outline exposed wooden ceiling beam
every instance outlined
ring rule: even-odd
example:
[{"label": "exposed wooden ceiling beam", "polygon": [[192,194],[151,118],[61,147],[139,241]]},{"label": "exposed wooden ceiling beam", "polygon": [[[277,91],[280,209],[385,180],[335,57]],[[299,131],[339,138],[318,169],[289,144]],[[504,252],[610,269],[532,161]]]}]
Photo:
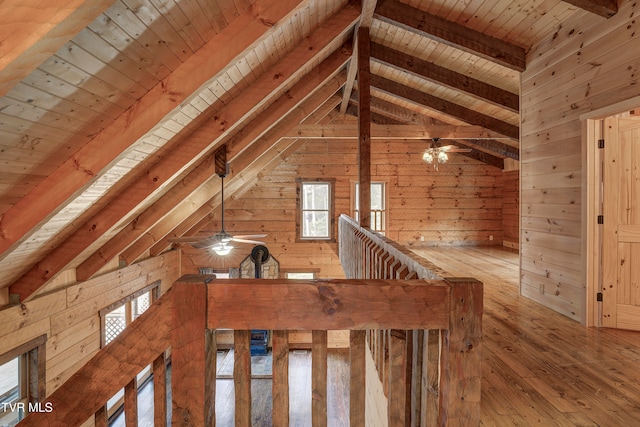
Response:
[{"label": "exposed wooden ceiling beam", "polygon": [[495,140],[481,140],[473,139],[457,140],[453,139],[452,143],[454,142],[458,145],[467,146],[492,155],[503,158],[510,158],[515,160],[519,160],[519,149]]},{"label": "exposed wooden ceiling beam", "polygon": [[617,0],[564,0],[565,2],[590,12],[606,18],[610,18],[616,14],[618,10],[618,4]]},{"label": "exposed wooden ceiling beam", "polygon": [[[217,119],[205,123],[189,136],[187,140],[182,142],[179,149],[172,150],[158,163],[145,173],[144,178],[136,181],[118,196],[117,201],[111,203],[59,245],[43,260],[36,265],[10,286],[10,292],[21,296],[21,300],[31,295],[41,286],[71,264],[73,260],[132,211],[151,194],[193,165],[217,144],[217,140],[227,134],[239,121],[244,120],[255,104],[255,100],[267,98],[278,89],[286,85],[289,78],[273,79],[274,72],[282,76],[295,76],[309,62],[320,56],[334,38],[344,33],[353,25],[357,15],[356,9],[348,6],[339,14],[333,17],[327,25],[318,28],[311,37],[306,38],[298,46],[271,69],[264,73],[239,95],[227,104],[217,115]],[[338,48],[323,64],[331,73],[345,64],[350,52]],[[314,80],[313,73],[306,78],[308,87],[301,94],[305,96],[322,81]],[[102,258],[99,262],[108,262]],[[220,122],[225,121],[224,127]]]},{"label": "exposed wooden ceiling beam", "polygon": [[519,129],[518,127],[494,118],[453,103],[425,93],[377,75],[371,75],[371,84],[380,90],[398,96],[426,107],[457,118],[472,125],[477,125],[515,140],[519,140]]},{"label": "exposed wooden ceiling beam", "polygon": [[51,0],[43,4],[39,4],[22,0],[6,0],[2,2],[0,20],[0,96],[4,95],[21,80],[28,75],[115,2],[115,0]]},{"label": "exposed wooden ceiling beam", "polygon": [[[455,153],[479,161],[488,165],[493,166],[500,169],[504,169],[504,159],[482,151],[472,150],[474,151],[468,152]],[[456,145],[464,147],[464,145],[451,140],[452,145]]]},{"label": "exposed wooden ceiling beam", "polygon": [[374,18],[419,34],[426,37],[484,58],[520,72],[524,71],[526,67],[526,56],[524,48],[506,42],[441,18],[405,4],[394,0],[384,0],[378,5]]},{"label": "exposed wooden ceiling beam", "polygon": [[[170,75],[152,89],[123,114],[41,182],[28,194],[6,212],[0,225],[0,258],[8,254],[8,249],[27,237],[52,215],[62,209],[77,194],[104,173],[106,167],[119,159],[126,150],[208,80],[226,67],[229,62],[273,27],[264,23],[278,21],[292,10],[300,0],[283,0],[270,3],[258,13],[253,9],[243,13],[182,64]],[[35,284],[20,288],[30,294],[27,290],[39,285]]]},{"label": "exposed wooden ceiling beam", "polygon": [[[377,98],[372,96],[371,105],[372,114],[375,113],[371,122],[382,124],[419,124],[425,126],[429,126],[441,124],[445,124],[432,117],[422,114],[410,109],[405,108],[388,101]],[[347,109],[346,114],[357,115],[357,97],[352,94],[350,105]],[[373,118],[379,115],[395,121],[395,122],[376,121]]]},{"label": "exposed wooden ceiling beam", "polygon": [[[402,121],[393,119],[384,115],[371,112],[370,117],[372,124],[394,124],[399,125],[406,124]],[[346,110],[345,114],[355,117],[358,117],[358,106],[352,103],[350,103]]]},{"label": "exposed wooden ceiling beam", "polygon": [[516,113],[519,113],[519,95],[507,91],[432,63],[376,43],[371,43],[371,58],[397,69],[402,70],[440,85],[463,92],[476,98]]},{"label": "exposed wooden ceiling beam", "polygon": [[342,102],[340,108],[341,113],[345,113],[353,88],[357,72],[357,34],[360,26],[369,28],[371,25],[372,19],[376,6],[377,0],[363,0],[362,5],[362,10],[359,21],[354,31],[353,46],[353,52],[349,64],[347,74],[347,80],[343,92]]},{"label": "exposed wooden ceiling beam", "polygon": [[[188,216],[205,204],[220,190],[220,179],[213,174],[210,163],[196,169],[133,221],[107,244],[78,267],[77,272],[78,278],[91,276],[100,266],[101,258],[109,260],[121,253],[121,260],[128,265],[159,241],[163,239]],[[265,110],[249,124],[251,128],[262,127],[263,131],[260,136],[274,126],[261,126],[257,123],[276,123],[285,117],[289,120],[297,119],[296,123],[312,113],[331,94],[337,92],[344,82],[344,74],[330,78],[321,86],[323,90],[314,92],[318,82],[313,79],[303,79],[279,100],[283,103],[289,101],[289,112],[284,114],[277,108]],[[235,137],[221,142],[227,145],[230,166],[242,170],[244,166],[238,165],[238,161],[232,159],[242,152],[249,156],[259,156],[262,152],[262,147],[254,147],[250,150],[238,150],[236,145],[249,146],[258,139],[252,134],[237,141]],[[187,188],[190,181],[196,179],[200,186],[194,190]],[[300,104],[299,94],[303,94],[306,99]],[[108,251],[108,257],[98,257]],[[227,179],[225,187],[227,190],[229,181]],[[227,198],[230,193],[226,190]],[[204,172],[199,171],[204,168]]]},{"label": "exposed wooden ceiling beam", "polygon": [[[371,124],[371,139],[419,139],[442,138],[463,138],[486,139],[505,138],[501,134],[486,129],[480,126],[464,126],[442,125],[427,126],[419,125],[391,125]],[[329,125],[298,125],[285,135],[285,137],[293,138],[328,139],[358,139],[358,126],[355,124]]]},{"label": "exposed wooden ceiling beam", "polygon": [[[300,122],[288,115],[255,143],[267,149],[261,150],[246,150],[230,162],[231,175],[225,183],[225,195],[227,199],[236,199],[251,188],[262,177],[283,161],[302,144],[303,140],[282,139],[281,136],[289,129]],[[211,219],[208,215],[220,205],[220,197],[212,197],[209,201],[198,208],[183,212],[183,220],[175,225],[169,236],[174,237],[186,235],[194,235],[207,226]],[[339,104],[341,98],[333,96],[306,118],[302,123],[317,123]],[[166,236],[157,241],[151,249],[150,253],[153,257],[165,249],[169,244]],[[315,103],[319,97],[327,96],[332,89],[328,88],[321,88],[309,99],[310,105]],[[133,259],[133,255],[126,251],[122,256],[127,260]],[[150,230],[149,234],[158,235],[154,230]],[[345,75],[341,77],[344,82]]]}]

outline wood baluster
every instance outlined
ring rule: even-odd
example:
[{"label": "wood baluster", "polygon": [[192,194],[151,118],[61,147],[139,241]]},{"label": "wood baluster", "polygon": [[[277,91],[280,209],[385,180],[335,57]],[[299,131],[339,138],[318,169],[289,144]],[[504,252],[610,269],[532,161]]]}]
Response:
[{"label": "wood baluster", "polygon": [[437,425],[439,406],[438,396],[440,392],[439,379],[440,347],[441,343],[440,334],[440,330],[427,330],[424,348],[423,382],[422,393],[423,396],[422,401],[422,425]]},{"label": "wood baluster", "polygon": [[365,423],[366,377],[366,357],[365,338],[364,331],[360,330],[355,331],[351,329],[350,334],[350,427],[364,427]]},{"label": "wood baluster", "polygon": [[317,427],[323,427],[327,425],[327,331],[318,331],[314,330],[312,333],[312,426]]},{"label": "wood baluster", "polygon": [[234,333],[234,372],[235,402],[235,427],[250,427],[252,422],[251,415],[251,366],[250,343],[251,331],[247,330],[236,330]]},{"label": "wood baluster", "polygon": [[412,350],[412,357],[411,361],[412,365],[411,386],[411,390],[410,394],[411,398],[411,427],[415,427],[422,426],[421,422],[422,400],[422,391],[424,375],[423,373],[424,353],[425,344],[424,339],[425,331],[420,329],[411,331],[413,343]]},{"label": "wood baluster", "polygon": [[96,413],[95,412],[94,419],[95,427],[107,427],[108,425],[108,421],[106,405],[100,407]]},{"label": "wood baluster", "polygon": [[137,427],[138,423],[137,396],[137,380],[135,376],[125,387],[124,399],[124,403],[125,423],[126,427]]},{"label": "wood baluster", "polygon": [[163,352],[154,360],[152,368],[153,374],[154,402],[154,425],[159,426],[166,426],[167,422],[167,405],[166,401],[167,397],[166,390],[166,362],[165,353]]},{"label": "wood baluster", "polygon": [[216,384],[217,360],[217,351],[216,330],[206,329],[205,332],[205,361],[204,374],[205,378],[204,385],[204,399],[205,403],[204,408],[204,417],[205,427],[215,427],[215,406]]},{"label": "wood baluster", "polygon": [[406,330],[390,330],[389,339],[389,374],[388,379],[389,383],[388,390],[388,401],[389,407],[388,411],[389,425],[394,426],[404,426],[406,417],[405,411],[406,405],[406,377],[407,347]]},{"label": "wood baluster", "polygon": [[289,427],[289,384],[288,380],[289,356],[288,332],[281,330],[274,330],[272,333],[272,422],[274,427]]}]

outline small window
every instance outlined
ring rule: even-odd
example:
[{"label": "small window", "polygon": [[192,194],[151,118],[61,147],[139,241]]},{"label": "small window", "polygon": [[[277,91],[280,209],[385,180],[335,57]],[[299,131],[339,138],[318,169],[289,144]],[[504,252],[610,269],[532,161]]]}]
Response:
[{"label": "small window", "polygon": [[[386,231],[386,203],[385,182],[371,182],[371,229],[382,234]],[[359,221],[359,184],[355,183],[354,195],[353,199],[354,203],[353,212],[354,212],[353,217],[356,221]]]},{"label": "small window", "polygon": [[334,223],[333,214],[333,207],[332,182],[316,180],[298,180],[298,208],[299,216],[296,224],[298,229],[297,234],[301,240],[333,240],[333,234]]},{"label": "small window", "polygon": [[49,406],[38,406],[40,397],[44,397],[45,383],[44,372],[46,335],[43,335],[5,354],[0,356],[0,426],[14,426],[32,410],[51,410]]},{"label": "small window", "polygon": [[285,272],[285,278],[288,279],[315,279],[317,275],[313,272],[304,272],[300,271],[302,272]]},{"label": "small window", "polygon": [[[100,314],[102,327],[101,332],[101,339],[103,347],[115,339],[133,321],[146,311],[154,301],[158,298],[161,284],[157,282],[101,310]],[[107,401],[107,413],[110,419],[122,409],[124,393],[123,388]],[[137,376],[137,380],[138,388],[141,388],[151,376],[151,366],[146,366]]]}]

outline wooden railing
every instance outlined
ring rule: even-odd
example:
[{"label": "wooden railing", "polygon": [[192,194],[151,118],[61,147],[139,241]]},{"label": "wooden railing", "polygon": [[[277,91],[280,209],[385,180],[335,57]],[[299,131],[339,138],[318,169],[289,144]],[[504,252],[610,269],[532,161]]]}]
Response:
[{"label": "wooden railing", "polygon": [[105,409],[106,402],[120,390],[125,387],[124,409],[126,426],[137,426],[137,398],[136,375],[151,363],[153,365],[154,387],[154,423],[158,426],[166,426],[167,416],[165,373],[165,352],[171,345],[171,311],[172,302],[170,290],[153,304],[117,337],[100,351],[84,366],[47,398],[45,402],[49,402],[50,412],[33,412],[19,423],[20,427],[40,427],[44,426],[59,427],[80,426],[90,418],[95,417],[95,427],[107,426],[107,421]]},{"label": "wooden railing", "polygon": [[[406,330],[410,328],[395,329],[379,328],[367,330],[367,340],[384,392],[388,399],[389,425],[479,425],[480,409],[482,284],[474,279],[460,278],[444,278],[444,271],[429,261],[416,256],[408,250],[382,235],[361,227],[353,219],[342,215],[339,221],[340,257],[346,276],[353,279],[366,279],[403,280],[420,278],[441,281],[451,285],[454,296],[451,300],[449,327]],[[457,355],[451,347],[457,347]]]},{"label": "wooden railing", "polygon": [[106,426],[105,402],[119,390],[125,387],[125,417],[127,426],[137,426],[135,377],[144,367],[154,363],[155,425],[166,425],[165,349],[172,347],[172,426],[215,426],[216,362],[216,329],[234,329],[234,352],[235,426],[248,426],[252,424],[251,394],[250,330],[261,329],[272,330],[272,426],[289,426],[288,330],[312,330],[312,426],[327,426],[327,330],[350,330],[350,379],[349,426],[364,426],[366,421],[367,352],[371,352],[388,398],[388,425],[429,425],[474,426],[480,423],[480,393],[482,284],[474,279],[442,279],[435,268],[387,239],[359,227],[347,218],[340,218],[340,252],[348,278],[341,280],[287,280],[249,279],[213,280],[203,275],[184,276],[161,298],[47,399],[55,410],[50,413],[33,413],[21,422],[21,426],[79,426],[93,415],[97,426]]}]

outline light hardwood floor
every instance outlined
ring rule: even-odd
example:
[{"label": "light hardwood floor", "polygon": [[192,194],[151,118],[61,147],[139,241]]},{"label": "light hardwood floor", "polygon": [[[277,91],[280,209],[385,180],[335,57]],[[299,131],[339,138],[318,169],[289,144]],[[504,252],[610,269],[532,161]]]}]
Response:
[{"label": "light hardwood floor", "polygon": [[640,426],[640,333],[602,328],[587,328],[580,324],[519,295],[518,288],[518,255],[496,247],[478,248],[441,248],[413,249],[416,253],[443,267],[454,276],[474,277],[484,283],[482,398],[482,426]]}]

